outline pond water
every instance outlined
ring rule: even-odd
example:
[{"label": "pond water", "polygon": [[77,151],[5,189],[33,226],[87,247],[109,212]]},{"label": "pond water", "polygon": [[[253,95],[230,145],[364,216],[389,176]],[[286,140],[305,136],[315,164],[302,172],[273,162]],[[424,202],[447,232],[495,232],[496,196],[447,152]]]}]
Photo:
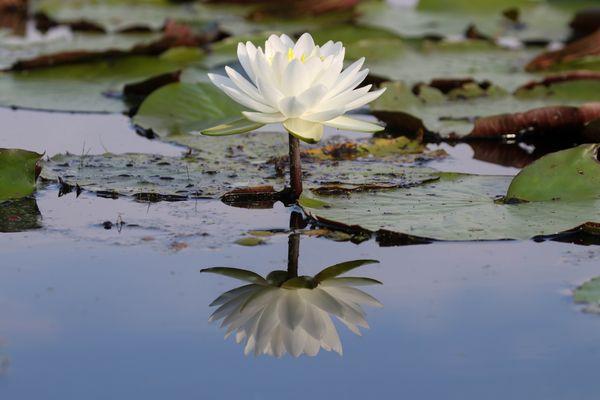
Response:
[{"label": "pond water", "polygon": [[[106,399],[119,398],[166,399],[236,398],[267,399],[375,398],[596,399],[600,386],[596,373],[600,354],[600,317],[585,313],[572,302],[571,290],[584,281],[600,274],[600,248],[553,242],[507,241],[381,247],[373,240],[357,244],[302,235],[300,239],[299,275],[313,275],[325,267],[346,260],[375,259],[380,263],[362,267],[357,275],[379,280],[384,284],[360,288],[383,303],[383,308],[366,307],[368,328],[358,337],[336,320],[344,355],[321,350],[316,357],[243,356],[244,346],[223,338],[225,331],[207,320],[214,309],[208,305],[222,293],[241,285],[233,279],[199,272],[203,267],[224,266],[248,269],[264,276],[273,270],[285,269],[288,262],[288,230],[291,210],[280,204],[265,210],[233,208],[212,200],[144,204],[127,199],[104,199],[85,192],[78,197],[72,193],[59,197],[56,184],[43,185],[28,205],[39,218],[24,231],[0,234],[0,391],[2,399]],[[69,115],[0,110],[3,128],[0,134],[0,147],[18,147],[53,153],[143,152],[178,155],[183,149],[137,136],[125,117],[100,115]],[[429,165],[441,169],[512,175],[518,170],[475,160],[469,145],[443,146],[453,157]],[[250,248],[234,242],[251,230],[282,230],[265,239],[266,244]]]}]

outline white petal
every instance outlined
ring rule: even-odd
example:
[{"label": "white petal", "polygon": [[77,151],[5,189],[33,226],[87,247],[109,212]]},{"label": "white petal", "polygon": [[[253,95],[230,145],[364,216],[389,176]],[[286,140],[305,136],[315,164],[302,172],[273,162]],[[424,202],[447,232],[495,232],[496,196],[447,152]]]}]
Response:
[{"label": "white petal", "polygon": [[333,97],[342,92],[352,85],[356,78],[359,71],[363,64],[365,59],[363,57],[352,64],[341,73],[337,79],[334,85],[331,87],[330,92],[327,97]]},{"label": "white petal", "polygon": [[278,107],[282,114],[289,118],[296,118],[300,116],[305,112],[307,108],[305,104],[300,101],[297,97],[291,96],[293,97],[287,97],[280,100],[278,104]]},{"label": "white petal", "polygon": [[340,53],[342,51],[343,47],[342,43],[338,41],[334,43],[334,42],[330,40],[322,46],[321,46],[320,50],[321,56],[326,57],[332,55],[336,55]]},{"label": "white petal", "polygon": [[309,292],[307,295],[307,301],[314,305],[323,311],[334,315],[341,316],[343,315],[343,308],[341,304],[334,298],[330,294],[326,292],[321,288],[317,287]]},{"label": "white petal", "polygon": [[293,135],[304,141],[311,143],[318,142],[322,138],[323,132],[323,126],[321,123],[317,123],[296,118],[291,118],[286,120],[283,124],[286,129]]},{"label": "white petal", "polygon": [[368,93],[372,85],[368,85],[357,89],[341,93],[334,97],[326,100],[321,103],[320,106],[321,109],[339,108],[346,110],[348,105]]},{"label": "white petal", "polygon": [[298,94],[306,90],[307,82],[303,65],[301,61],[297,59],[293,59],[287,66],[284,71],[281,84],[282,91],[289,96],[293,96]]},{"label": "white petal", "polygon": [[287,47],[282,41],[280,37],[274,34],[271,34],[265,43],[265,54],[268,56],[272,56],[276,53],[280,53],[287,52]]},{"label": "white petal", "polygon": [[297,96],[298,100],[302,103],[306,105],[308,109],[317,106],[321,100],[327,92],[327,87],[324,85],[316,85],[306,90]]},{"label": "white petal", "polygon": [[343,68],[343,62],[345,54],[345,48],[341,48],[343,49],[338,54],[334,56],[330,56],[324,60],[323,64],[323,69],[320,75],[315,79],[315,83],[320,83],[325,85],[329,88],[333,87],[338,79]]},{"label": "white petal", "polygon": [[271,72],[273,76],[273,80],[275,83],[279,91],[281,92],[281,87],[283,78],[283,74],[287,65],[287,59],[285,55],[280,53],[274,55],[273,59],[271,61]]},{"label": "white petal", "polygon": [[294,44],[294,42],[290,37],[285,34],[281,34],[283,35],[280,35],[280,39],[284,45],[285,44],[288,48],[293,48]]},{"label": "white petal", "polygon": [[282,122],[287,118],[283,114],[279,113],[262,113],[243,111],[242,114],[248,119],[255,122],[266,124]]},{"label": "white petal", "polygon": [[283,337],[285,346],[289,354],[297,358],[303,352],[306,341],[307,335],[305,331],[301,329],[297,329],[292,331],[283,327],[284,331]]},{"label": "white petal", "polygon": [[206,74],[210,80],[215,86],[219,87],[222,85],[229,86],[227,87],[235,88],[235,84],[227,77],[221,75],[210,73]]},{"label": "white petal", "polygon": [[284,96],[277,88],[275,84],[269,79],[264,78],[262,75],[258,75],[256,82],[261,95],[264,99],[264,103],[276,108],[279,102]]},{"label": "white petal", "polygon": [[312,113],[307,113],[302,116],[302,119],[314,122],[324,123],[325,122],[333,119],[344,114],[345,111],[342,107],[337,109],[331,109],[324,111]]},{"label": "white petal", "polygon": [[243,294],[253,290],[257,285],[255,284],[250,284],[235,288],[222,294],[209,305],[211,307],[223,304]]},{"label": "white petal", "polygon": [[342,356],[342,345],[336,328],[328,314],[324,311],[320,311],[322,320],[325,324],[325,333],[322,339],[322,346],[327,350],[333,350]]},{"label": "white petal", "polygon": [[381,126],[376,124],[361,120],[345,116],[341,116],[325,122],[324,123],[325,125],[340,129],[352,131],[365,132],[376,132],[385,129]]},{"label": "white petal", "polygon": [[232,88],[225,85],[220,85],[219,88],[224,91],[227,95],[240,104],[253,110],[266,113],[272,113],[277,111],[273,108],[257,101],[244,94],[237,89]]},{"label": "white petal", "polygon": [[236,71],[230,67],[226,66],[225,71],[233,83],[242,91],[254,99],[260,102],[265,103],[262,98],[257,88]]},{"label": "white petal", "polygon": [[310,85],[314,82],[316,77],[320,74],[323,68],[323,62],[320,58],[316,57],[312,57],[305,61],[303,65],[304,69],[303,75],[304,73],[303,79],[306,85]]},{"label": "white petal", "polygon": [[383,88],[372,92],[370,92],[350,103],[346,105],[346,111],[347,111],[361,107],[371,102],[376,99],[380,96],[385,92],[386,88]]},{"label": "white petal", "polygon": [[308,55],[312,52],[315,46],[314,41],[312,37],[309,33],[303,33],[296,43],[293,50],[295,57],[300,58],[305,54]]},{"label": "white petal", "polygon": [[296,290],[291,290],[281,289],[287,291],[284,296],[279,306],[278,312],[279,318],[283,326],[284,326],[291,330],[295,330],[302,321],[303,320],[306,308],[306,303],[298,294]]},{"label": "white petal", "polygon": [[[237,53],[238,59],[244,70],[248,76],[252,81],[255,81],[255,76],[252,65],[251,56],[248,49],[253,49],[253,54],[255,51],[254,47],[249,41],[251,47],[242,43],[238,43]],[[252,59],[255,57],[252,53]]]},{"label": "white petal", "polygon": [[306,335],[304,350],[306,355],[313,357],[316,356],[319,352],[321,346],[320,345],[320,341],[314,338],[309,335]]},{"label": "white petal", "polygon": [[257,355],[266,351],[271,339],[272,334],[279,321],[277,313],[278,303],[279,302],[273,301],[264,309],[257,327],[255,353]]},{"label": "white petal", "polygon": [[[320,340],[325,333],[326,326],[321,317],[319,310],[316,306],[312,305],[307,305],[305,316],[302,323],[302,326],[309,335],[316,339]],[[302,290],[310,290],[308,289],[299,289]]]}]

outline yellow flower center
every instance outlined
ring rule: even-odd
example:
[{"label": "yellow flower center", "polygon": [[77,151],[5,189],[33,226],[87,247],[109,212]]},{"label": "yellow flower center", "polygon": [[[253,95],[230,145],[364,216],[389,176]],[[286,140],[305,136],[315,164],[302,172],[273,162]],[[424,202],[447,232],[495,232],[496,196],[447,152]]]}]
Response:
[{"label": "yellow flower center", "polygon": [[[295,57],[296,56],[292,48],[289,48],[288,51],[287,55],[288,61],[292,61]],[[300,58],[300,60],[303,64],[306,60],[306,54],[302,54]]]}]

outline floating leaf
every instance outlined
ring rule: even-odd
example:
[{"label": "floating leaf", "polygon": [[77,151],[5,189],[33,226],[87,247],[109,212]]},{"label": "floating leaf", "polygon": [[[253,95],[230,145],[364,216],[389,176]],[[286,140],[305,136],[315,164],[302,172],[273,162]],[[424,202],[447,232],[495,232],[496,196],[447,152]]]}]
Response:
[{"label": "floating leaf", "polygon": [[593,0],[583,1],[533,1],[511,0],[476,1],[462,0],[452,2],[441,0],[421,0],[415,8],[393,6],[387,2],[366,2],[358,8],[362,14],[359,20],[359,24],[384,28],[406,37],[420,38],[429,36],[438,37],[455,37],[464,33],[471,26],[475,26],[488,37],[504,36],[517,37],[523,40],[541,41],[539,40],[564,40],[569,34],[568,24],[578,8],[593,4]]},{"label": "floating leaf", "polygon": [[150,130],[162,136],[173,135],[198,131],[217,125],[223,121],[237,119],[241,114],[242,108],[213,85],[205,83],[192,84],[188,83],[172,83],[157,90],[148,96],[141,105],[133,120],[135,124],[145,129]]},{"label": "floating leaf", "polygon": [[[279,163],[272,160],[273,156],[286,150],[285,136],[277,133],[258,133],[236,137],[239,139],[201,137],[194,148],[203,150],[182,158],[139,154],[110,154],[83,156],[69,155],[58,155],[45,162],[43,178],[57,181],[60,176],[65,184],[76,185],[104,196],[133,196],[141,201],[182,200],[189,198],[216,198],[239,187],[278,186],[283,189],[286,177],[284,171],[279,172]],[[329,190],[344,191],[362,190],[414,185],[437,177],[438,172],[425,168],[414,168],[398,166],[389,161],[374,161],[304,162],[305,186],[315,188],[324,187]],[[180,136],[174,136],[178,141]]]},{"label": "floating leaf", "polygon": [[246,246],[251,247],[256,246],[263,245],[266,243],[264,239],[258,237],[254,237],[251,236],[238,239],[235,243],[242,246]]},{"label": "floating leaf", "polygon": [[100,2],[85,0],[72,1],[44,0],[35,3],[35,12],[44,14],[55,23],[69,25],[95,27],[100,31],[113,32],[149,30],[156,31],[162,29],[167,18],[179,21],[193,22],[198,20],[202,17],[200,7],[185,5],[177,5],[166,0],[157,0],[141,2],[123,1]]},{"label": "floating leaf", "polygon": [[542,53],[537,56],[527,64],[526,69],[531,71],[540,70],[554,70],[575,69],[574,67],[581,69],[589,69],[600,70],[600,31],[597,32],[571,43],[561,49]]},{"label": "floating leaf", "polygon": [[16,200],[7,200],[0,203],[0,232],[20,232],[28,230],[37,229],[41,228],[41,215],[35,199],[31,197],[26,197]]},{"label": "floating leaf", "polygon": [[586,282],[580,286],[574,291],[573,296],[575,303],[583,304],[587,305],[585,306],[584,311],[597,314],[600,314],[600,277],[596,277]]},{"label": "floating leaf", "polygon": [[354,192],[340,196],[312,195],[311,197],[328,205],[313,209],[305,203],[301,203],[305,212],[324,224],[333,223],[355,229],[364,229],[374,232],[384,232],[443,240],[477,240],[528,239],[541,235],[550,235],[568,230],[589,221],[600,222],[600,199],[590,199],[578,201],[556,201],[507,204],[497,201],[504,196],[512,178],[505,176],[485,176],[442,173],[439,180],[407,188],[373,192]]},{"label": "floating leaf", "polygon": [[[144,56],[133,56],[121,59],[59,66],[28,71],[5,73],[0,73],[0,106],[46,110],[86,112],[122,112],[128,109],[120,97],[123,85],[180,69],[183,65],[167,59]],[[109,95],[116,92],[117,97]]]},{"label": "floating leaf", "polygon": [[592,198],[600,199],[600,167],[599,152],[600,144],[588,144],[550,154],[542,157],[523,169],[513,180],[508,190],[507,197],[526,201],[569,200],[578,200]]},{"label": "floating leaf", "polygon": [[14,199],[28,196],[34,192],[36,185],[36,180],[39,173],[38,162],[43,155],[34,152],[17,149],[0,149],[0,202],[10,199]]},{"label": "floating leaf", "polygon": [[[588,102],[597,101],[597,94],[600,90],[600,80],[593,79],[560,82],[550,85],[548,89],[522,89],[511,95],[496,87],[474,82],[467,82],[445,94],[440,89],[426,85],[419,85],[414,88],[419,94],[414,94],[412,88],[403,82],[390,82],[382,85],[388,90],[378,99],[372,103],[373,112],[398,112],[411,117],[405,120],[408,129],[415,129],[414,117],[423,124],[425,128],[445,136],[452,134],[464,136],[484,127],[488,127],[497,115],[506,113],[506,117],[514,119],[509,123],[501,126],[497,133],[501,134],[526,132],[530,126],[535,128],[536,120],[520,125],[515,123],[518,113],[538,108],[552,106],[549,110],[560,109],[556,105],[580,107]],[[596,115],[597,103],[590,103],[582,109],[584,118],[578,118],[580,129]],[[552,119],[552,126],[573,127],[573,119]],[[490,117],[489,121],[482,117]],[[556,86],[557,91],[551,90]]]}]

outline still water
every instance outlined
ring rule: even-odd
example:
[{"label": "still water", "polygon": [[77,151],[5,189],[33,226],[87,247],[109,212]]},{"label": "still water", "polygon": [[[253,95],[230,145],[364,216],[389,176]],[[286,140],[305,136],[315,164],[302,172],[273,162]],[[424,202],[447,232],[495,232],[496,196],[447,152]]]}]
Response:
[{"label": "still water", "polygon": [[[249,210],[229,207],[215,200],[146,204],[124,199],[102,199],[87,193],[59,197],[55,184],[40,188],[33,203],[39,212],[39,222],[31,230],[0,234],[0,398],[12,400],[41,399],[205,399],[238,398],[261,399],[355,399],[378,398],[461,399],[597,399],[600,388],[597,372],[600,361],[600,316],[585,313],[573,303],[571,292],[578,284],[600,274],[600,248],[553,242],[518,242],[442,243],[397,247],[380,247],[374,240],[356,244],[303,235],[299,239],[298,275],[315,275],[325,267],[348,260],[375,259],[379,264],[365,265],[346,275],[374,278],[383,284],[358,287],[380,302],[384,307],[364,306],[369,329],[360,328],[360,337],[335,318],[343,355],[321,348],[316,356],[280,357],[244,355],[244,347],[231,337],[224,341],[225,330],[207,320],[215,308],[208,305],[223,293],[246,283],[223,276],[200,273],[200,269],[217,266],[248,269],[262,275],[287,268],[290,210],[279,204],[269,210]],[[17,146],[51,153],[81,149],[84,137],[90,152],[113,150],[122,136],[125,150],[177,154],[181,149],[138,137],[128,128],[126,118],[101,116],[61,116],[62,125],[49,127],[54,139],[33,140],[39,136],[23,134],[20,141],[4,129],[0,134],[0,146]],[[447,149],[453,156],[446,169],[485,169],[491,173],[511,173],[513,169],[475,161],[467,145]],[[18,114],[4,110],[2,116],[25,131],[58,120],[35,113]],[[246,247],[234,243],[249,230],[277,229],[283,232],[266,238],[265,245]],[[96,118],[107,118],[104,131],[97,128]],[[104,221],[116,222],[107,230]]]}]

